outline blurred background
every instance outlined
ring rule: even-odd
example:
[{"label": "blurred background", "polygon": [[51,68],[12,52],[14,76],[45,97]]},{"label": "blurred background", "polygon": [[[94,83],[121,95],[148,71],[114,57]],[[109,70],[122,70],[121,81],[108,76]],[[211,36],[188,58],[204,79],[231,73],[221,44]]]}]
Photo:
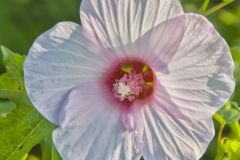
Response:
[{"label": "blurred background", "polygon": [[[22,54],[26,54],[31,46],[35,38],[58,22],[63,21],[72,21],[80,24],[79,12],[80,0],[10,0],[0,0],[0,45],[3,45],[18,53]],[[220,10],[208,16],[208,18],[215,26],[219,32],[226,40],[230,46],[234,60],[236,64],[236,79],[240,80],[239,68],[240,52],[240,0],[234,0],[236,1]],[[185,12],[193,12],[197,13],[203,2],[203,0],[180,0],[184,8]],[[213,160],[216,153],[216,140],[214,139],[208,149],[208,150],[201,160]],[[231,99],[240,103],[240,96],[239,85],[237,85],[235,93]],[[222,2],[221,0],[211,0],[209,7],[210,8]],[[0,73],[4,71],[2,64],[0,62]],[[224,130],[224,134],[229,134],[227,129]],[[216,129],[218,129],[218,125],[215,123]],[[37,152],[40,150],[37,149],[33,152]],[[2,57],[0,55],[0,61],[2,61]]]}]

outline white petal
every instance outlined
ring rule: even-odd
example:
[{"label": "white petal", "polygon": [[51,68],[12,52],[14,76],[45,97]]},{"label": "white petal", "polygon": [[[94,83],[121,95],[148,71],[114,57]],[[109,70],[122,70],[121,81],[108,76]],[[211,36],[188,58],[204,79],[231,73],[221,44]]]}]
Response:
[{"label": "white petal", "polygon": [[133,131],[135,128],[135,124],[132,112],[131,110],[127,111],[125,112],[127,113],[123,113],[122,116],[122,121],[124,125],[125,128],[129,131]]},{"label": "white petal", "polygon": [[170,19],[165,21],[161,23],[144,34],[143,36],[136,40],[132,46],[129,46],[131,52],[137,54],[134,56],[144,59],[145,63],[149,63],[147,64],[152,67],[152,69],[159,71],[166,67],[172,59],[176,53],[183,39],[186,27],[186,17],[185,15],[181,15]]},{"label": "white petal", "polygon": [[70,93],[61,111],[60,121],[62,127],[55,130],[53,134],[53,139],[57,149],[64,160],[119,160],[121,159],[132,160],[140,158],[140,151],[137,146],[136,133],[127,131],[123,125],[120,111],[118,107],[114,106],[106,100],[101,86],[94,83],[85,83],[73,89]]},{"label": "white petal", "polygon": [[59,108],[65,96],[70,89],[80,83],[88,81],[95,81],[101,76],[101,72],[107,65],[108,61],[104,59],[104,55],[102,57],[98,48],[85,33],[78,24],[67,22],[63,22],[54,26],[54,27],[37,38],[29,52],[29,53],[24,64],[24,74],[26,88],[30,99],[37,110],[45,116],[49,120],[54,123],[58,124],[57,119]]},{"label": "white petal", "polygon": [[190,121],[178,120],[160,112],[155,108],[151,106],[143,106],[136,116],[138,124],[138,131],[142,133],[142,152],[144,159],[149,160],[198,160],[206,150],[209,143],[212,139],[214,135],[214,129],[213,124],[211,119],[200,121]]},{"label": "white petal", "polygon": [[[167,104],[171,104],[170,114],[174,115],[177,112],[191,119],[206,119],[212,116],[228,100],[234,89],[235,83],[233,76],[234,65],[228,45],[206,18],[202,16],[194,14],[186,14],[187,24],[186,32],[179,49],[172,60],[165,69],[157,73],[157,77],[160,84],[163,89],[156,90],[156,98],[158,102],[163,101]],[[160,108],[167,108],[168,106],[159,105]],[[165,94],[161,93],[164,89]]]},{"label": "white petal", "polygon": [[89,30],[93,32],[97,37],[112,47],[124,46],[133,42],[155,26],[162,22],[178,15],[183,14],[182,8],[178,0],[83,0],[81,6],[80,11],[81,21],[84,28]]}]

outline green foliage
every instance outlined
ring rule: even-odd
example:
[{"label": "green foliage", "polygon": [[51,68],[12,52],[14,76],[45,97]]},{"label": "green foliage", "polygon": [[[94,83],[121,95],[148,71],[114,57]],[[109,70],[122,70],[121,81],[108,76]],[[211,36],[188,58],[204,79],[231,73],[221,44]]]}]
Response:
[{"label": "green foliage", "polygon": [[206,11],[206,10],[208,7],[210,0],[204,0],[204,2],[200,9],[199,10],[200,14],[201,13],[205,11]]},{"label": "green foliage", "polygon": [[222,140],[222,141],[220,145],[220,147],[222,151],[221,153],[217,155],[216,160],[239,160],[240,158],[240,141],[235,139],[225,138],[223,139]]},{"label": "green foliage", "polygon": [[44,142],[43,140],[41,144],[42,154],[42,159],[47,160],[59,160],[61,159],[60,155],[56,152],[55,147],[52,141],[52,137],[48,137],[47,139],[47,136],[44,140]]},{"label": "green foliage", "polygon": [[12,102],[14,101],[6,100],[0,100],[0,117],[4,117],[8,115],[7,114],[11,113],[13,109],[14,110],[16,107],[16,103]]},{"label": "green foliage", "polygon": [[233,0],[223,0],[222,2],[209,9],[206,11],[205,11],[208,5],[209,3],[209,1],[205,1],[205,2],[201,8],[200,11],[200,14],[202,10],[203,11],[205,12],[202,12],[203,15],[206,16],[207,16],[219,10],[229,4],[235,1]]},{"label": "green foliage", "polygon": [[59,160],[60,158],[54,147],[52,141],[50,141],[52,132],[55,126],[42,117],[34,108],[29,100],[25,91],[23,80],[23,63],[25,56],[21,56],[11,51],[4,47],[1,47],[3,54],[3,62],[6,68],[7,72],[0,76],[0,99],[7,99],[9,103],[15,103],[17,107],[13,111],[6,116],[0,119],[0,160],[18,160],[22,157],[23,160],[35,145],[40,144],[43,149],[44,155],[42,156],[43,160]]},{"label": "green foliage", "polygon": [[237,103],[232,102],[228,102],[230,103],[225,104],[225,106],[221,109],[218,111],[218,115],[219,113],[223,118],[227,124],[234,122],[238,122],[240,119],[240,109]]},{"label": "green foliage", "polygon": [[30,105],[32,104],[29,101],[25,91],[23,79],[23,72],[22,67],[25,56],[21,56],[17,54],[14,53],[6,48],[2,46],[1,48],[3,56],[3,62],[4,66],[6,66],[7,73],[2,74],[0,77],[0,98],[3,99],[9,99],[19,104]]},{"label": "green foliage", "polygon": [[231,98],[232,101],[235,101],[239,103],[240,105],[240,63],[238,62],[236,63],[235,64],[235,79],[236,83],[235,90]]},{"label": "green foliage", "polygon": [[[216,160],[239,160],[240,158],[239,152],[240,150],[240,126],[239,122],[240,118],[240,108],[236,102],[229,102],[225,104],[223,108],[218,111],[214,116],[214,120],[218,122],[220,126],[218,130],[218,140],[217,153],[215,159]],[[230,129],[230,133],[228,135],[222,136],[224,129],[227,125]]]},{"label": "green foliage", "polygon": [[233,55],[233,58],[236,63],[240,62],[240,44],[239,46],[231,47],[231,51]]}]

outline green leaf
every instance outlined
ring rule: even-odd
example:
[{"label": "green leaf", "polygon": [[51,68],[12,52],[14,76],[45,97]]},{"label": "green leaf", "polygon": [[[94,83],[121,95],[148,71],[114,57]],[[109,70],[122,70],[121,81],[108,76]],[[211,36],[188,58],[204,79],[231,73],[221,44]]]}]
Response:
[{"label": "green leaf", "polygon": [[30,156],[29,154],[26,160],[42,160],[40,158],[34,155],[30,154]]},{"label": "green leaf", "polygon": [[14,101],[15,102],[28,105],[31,105],[31,103],[28,99],[27,95],[25,91],[23,77],[23,62],[25,58],[25,56],[21,56],[17,54],[2,46],[1,47],[3,55],[3,63],[6,68],[7,72],[7,73],[2,74],[0,77],[0,99],[10,99]]},{"label": "green leaf", "polygon": [[26,154],[20,159],[22,160],[26,160],[28,158],[28,154]]},{"label": "green leaf", "polygon": [[49,138],[45,138],[45,139],[41,144],[42,156],[42,160],[61,160],[61,158],[54,145],[53,144],[52,139],[50,136]]},{"label": "green leaf", "polygon": [[239,120],[240,120],[240,112],[237,104],[236,103],[228,102],[228,103],[224,105],[224,107],[219,110],[218,113],[219,114],[222,116],[226,123],[230,123],[235,122]]},{"label": "green leaf", "polygon": [[234,121],[236,122],[229,123],[229,127],[231,131],[231,136],[236,138],[240,139],[240,126],[239,121]]},{"label": "green leaf", "polygon": [[[50,139],[53,131],[56,126],[47,121],[44,117],[39,114],[32,105],[28,98],[24,87],[23,78],[23,68],[22,70],[24,59],[25,57],[12,52],[4,47],[1,47],[3,54],[3,62],[8,72],[0,76],[0,98],[8,99],[16,104],[16,109],[15,109],[5,117],[0,118],[0,160],[15,160],[24,159],[31,149],[38,144],[43,144],[46,139]],[[54,148],[53,142],[49,142],[43,145],[45,148],[49,147]],[[48,157],[48,160],[53,160]],[[26,158],[30,160],[30,157]],[[46,151],[43,152],[46,153]]]},{"label": "green leaf", "polygon": [[7,116],[7,115],[13,111],[16,107],[16,103],[13,102],[9,100],[0,100],[0,118],[3,117]]},{"label": "green leaf", "polygon": [[7,71],[7,74],[11,77],[15,79],[18,83],[23,84],[23,78],[22,80],[23,74],[23,64],[25,57],[15,53],[3,46],[1,46],[1,48],[3,56],[3,63]]},{"label": "green leaf", "polygon": [[235,140],[231,140],[229,143],[229,145],[233,153],[238,154],[240,157],[240,141]]},{"label": "green leaf", "polygon": [[12,113],[7,116],[7,117],[0,119],[0,131],[1,129],[0,136],[0,157],[4,159],[5,160],[18,160],[31,150],[34,146],[38,144],[46,138],[44,137],[51,137],[51,133],[52,131],[55,127],[51,124],[38,113],[33,107],[29,106],[18,106],[16,110]]},{"label": "green leaf", "polygon": [[239,160],[240,156],[240,141],[236,139],[226,138],[225,137],[222,141],[221,147],[226,156],[224,156],[231,160]]}]

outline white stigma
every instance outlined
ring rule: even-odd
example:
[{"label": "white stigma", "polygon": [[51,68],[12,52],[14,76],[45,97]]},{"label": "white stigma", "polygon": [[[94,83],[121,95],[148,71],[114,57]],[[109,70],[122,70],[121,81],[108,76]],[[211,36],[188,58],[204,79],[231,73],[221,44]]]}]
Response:
[{"label": "white stigma", "polygon": [[129,73],[130,74],[125,74],[120,80],[116,80],[116,83],[113,84],[113,92],[115,97],[121,101],[125,101],[123,100],[127,99],[131,102],[132,101],[142,92],[143,88],[143,82],[144,82],[141,74]]},{"label": "white stigma", "polygon": [[121,83],[116,83],[114,87],[116,89],[118,96],[122,102],[125,98],[128,98],[131,94],[131,90],[129,86],[127,84],[120,82]]}]

